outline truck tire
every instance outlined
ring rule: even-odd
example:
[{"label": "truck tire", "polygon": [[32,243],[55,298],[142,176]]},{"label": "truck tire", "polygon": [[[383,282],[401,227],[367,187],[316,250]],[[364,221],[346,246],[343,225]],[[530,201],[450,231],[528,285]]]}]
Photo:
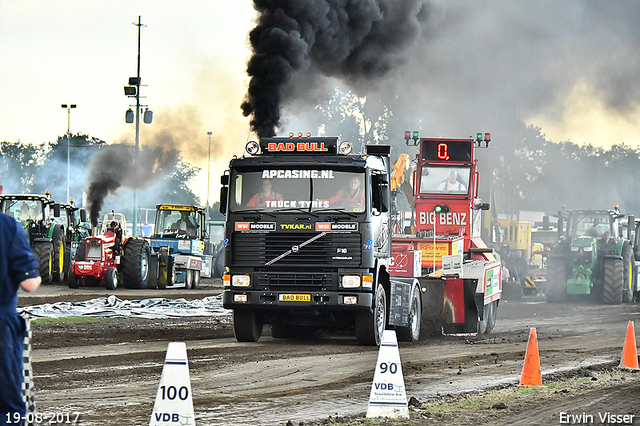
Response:
[{"label": "truck tire", "polygon": [[604,277],[602,297],[602,303],[614,305],[622,303],[623,297],[623,274],[624,270],[623,261],[620,259],[616,259],[606,258],[604,261]]},{"label": "truck tire", "polygon": [[631,246],[628,242],[625,242],[622,252],[624,266],[623,267],[623,278],[622,303],[628,303],[632,302],[634,295],[634,263],[633,250]]},{"label": "truck tire", "polygon": [[190,289],[192,288],[193,280],[193,270],[189,269],[186,269],[185,272],[185,289]]},{"label": "truck tire", "polygon": [[483,317],[481,320],[478,315],[477,326],[477,335],[481,335],[486,333],[490,315],[491,315],[491,303],[487,304],[485,304],[482,309],[483,309]]},{"label": "truck tire", "polygon": [[355,325],[355,329],[357,340],[361,345],[374,346],[379,346],[386,326],[386,318],[387,314],[386,303],[386,294],[382,285],[378,284],[375,295],[373,311],[356,312]]},{"label": "truck tire", "polygon": [[148,287],[149,277],[149,267],[150,249],[147,241],[142,239],[129,239],[124,246],[124,254],[122,260],[123,283],[126,288],[145,289]]},{"label": "truck tire", "polygon": [[238,342],[257,342],[261,336],[263,325],[259,320],[255,311],[248,309],[233,309],[233,324],[234,334]]},{"label": "truck tire", "polygon": [[478,328],[477,335],[490,334],[495,326],[497,313],[497,300],[488,304],[484,305],[483,309],[484,311],[482,320],[478,319]]},{"label": "truck tire", "polygon": [[52,282],[60,282],[64,280],[64,267],[66,247],[64,229],[58,225],[53,232],[53,259],[52,264],[53,268],[52,275]]},{"label": "truck tire", "polygon": [[411,295],[409,318],[409,325],[406,327],[397,327],[397,336],[399,341],[416,342],[420,339],[420,335],[422,318],[421,295],[418,287],[414,285]]},{"label": "truck tire", "polygon": [[110,267],[106,270],[105,275],[105,288],[109,290],[114,290],[118,287],[119,281],[118,272],[116,268],[114,267]]},{"label": "truck tire", "polygon": [[487,329],[485,333],[486,334],[490,334],[493,330],[495,326],[497,319],[497,315],[499,303],[499,300],[495,300],[492,304],[492,311],[487,325]]},{"label": "truck tire", "polygon": [[550,257],[547,263],[546,284],[545,291],[546,301],[552,303],[561,303],[566,301],[566,266],[564,258],[558,258]]},{"label": "truck tire", "polygon": [[193,270],[193,278],[192,282],[191,289],[198,289],[200,283],[201,271],[199,270]]},{"label": "truck tire", "polygon": [[52,278],[53,247],[53,245],[49,242],[34,242],[32,249],[36,258],[38,259],[40,276],[43,284],[47,284],[51,282]]}]

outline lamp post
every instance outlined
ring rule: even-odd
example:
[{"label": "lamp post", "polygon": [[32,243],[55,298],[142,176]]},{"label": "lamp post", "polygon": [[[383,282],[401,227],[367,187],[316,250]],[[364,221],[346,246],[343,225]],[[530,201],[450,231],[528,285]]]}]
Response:
[{"label": "lamp post", "polygon": [[207,184],[206,213],[206,220],[209,220],[209,192],[210,176],[211,144],[211,139],[212,133],[210,130],[207,134],[209,138],[209,143],[208,164]]},{"label": "lamp post", "polygon": [[66,198],[66,202],[69,202],[70,198],[70,138],[71,134],[70,133],[70,115],[71,109],[76,109],[76,104],[71,104],[69,105],[65,104],[61,104],[61,109],[67,109],[68,117],[68,127],[66,135],[67,137],[67,177]]}]

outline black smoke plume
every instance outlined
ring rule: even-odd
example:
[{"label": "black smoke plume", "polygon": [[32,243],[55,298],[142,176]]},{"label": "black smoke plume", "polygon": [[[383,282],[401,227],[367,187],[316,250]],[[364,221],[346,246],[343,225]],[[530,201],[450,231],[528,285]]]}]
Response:
[{"label": "black smoke plume", "polygon": [[121,186],[137,190],[141,190],[170,171],[177,163],[179,159],[179,152],[174,150],[165,151],[160,148],[153,148],[143,147],[136,157],[133,145],[113,144],[101,149],[92,159],[89,166],[87,203],[89,207],[91,224],[95,228],[98,224],[105,199],[110,193],[114,194]]},{"label": "black smoke plume", "polygon": [[305,73],[306,77],[296,81],[307,84],[319,75],[339,78],[349,82],[381,78],[394,67],[406,62],[409,48],[416,45],[427,17],[426,0],[254,0],[254,7],[259,14],[257,26],[249,33],[253,54],[248,64],[247,72],[251,79],[246,97],[241,107],[245,116],[252,116],[251,123],[252,129],[261,137],[273,136],[280,125],[281,107],[288,93],[296,91],[289,86],[295,73]]}]

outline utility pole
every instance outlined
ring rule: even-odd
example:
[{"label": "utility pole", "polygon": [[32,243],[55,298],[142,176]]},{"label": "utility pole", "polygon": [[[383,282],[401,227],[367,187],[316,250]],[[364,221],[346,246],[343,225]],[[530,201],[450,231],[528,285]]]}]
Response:
[{"label": "utility pole", "polygon": [[70,115],[71,109],[76,109],[76,104],[71,104],[69,105],[65,104],[60,105],[63,109],[67,109],[68,117],[68,126],[66,135],[67,137],[67,177],[66,198],[65,202],[69,202],[70,198],[70,136],[71,138],[70,129]]},{"label": "utility pole", "polygon": [[[141,32],[141,28],[143,25],[141,22],[141,16],[139,17],[138,23],[132,23],[138,27],[138,44],[137,67],[136,90],[136,109],[135,124],[136,130],[134,160],[134,167],[138,168],[139,150],[140,122],[140,70]],[[138,207],[138,196],[137,189],[134,189],[133,212],[132,233],[133,238],[137,237]]]},{"label": "utility pole", "polygon": [[207,185],[206,209],[206,219],[204,220],[208,221],[209,219],[209,195],[210,173],[211,151],[211,139],[212,133],[210,130],[207,134],[209,138],[209,145],[208,164]]}]

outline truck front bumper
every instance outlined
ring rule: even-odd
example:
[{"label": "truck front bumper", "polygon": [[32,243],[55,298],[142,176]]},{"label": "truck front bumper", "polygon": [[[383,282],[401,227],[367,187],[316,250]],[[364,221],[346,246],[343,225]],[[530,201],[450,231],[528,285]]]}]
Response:
[{"label": "truck front bumper", "polygon": [[285,309],[311,307],[318,308],[326,307],[330,308],[363,310],[372,308],[373,302],[373,295],[370,293],[365,293],[342,291],[313,292],[295,291],[280,292],[276,291],[247,290],[235,289],[225,289],[223,293],[223,306],[227,309],[233,309],[246,307],[265,308],[280,308]]}]

